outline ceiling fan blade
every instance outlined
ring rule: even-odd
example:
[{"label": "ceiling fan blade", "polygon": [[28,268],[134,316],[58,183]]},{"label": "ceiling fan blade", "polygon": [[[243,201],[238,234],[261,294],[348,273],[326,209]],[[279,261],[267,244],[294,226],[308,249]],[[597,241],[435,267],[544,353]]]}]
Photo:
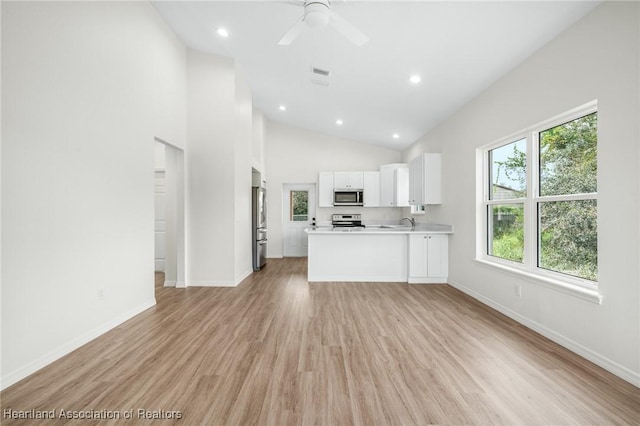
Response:
[{"label": "ceiling fan blade", "polygon": [[335,12],[332,10],[327,11],[329,12],[331,19],[331,23],[336,29],[339,32],[357,46],[361,46],[368,42],[369,38],[355,27]]},{"label": "ceiling fan blade", "polygon": [[306,26],[302,17],[282,38],[278,43],[280,45],[288,45],[296,39],[302,32]]}]

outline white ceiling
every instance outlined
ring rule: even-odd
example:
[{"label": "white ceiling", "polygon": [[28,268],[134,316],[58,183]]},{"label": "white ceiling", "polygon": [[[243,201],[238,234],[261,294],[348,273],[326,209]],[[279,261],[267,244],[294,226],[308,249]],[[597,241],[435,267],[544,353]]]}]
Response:
[{"label": "white ceiling", "polygon": [[[188,47],[234,58],[245,76],[252,90],[254,107],[259,109],[271,120],[339,137],[399,150],[405,148],[591,10],[598,3],[586,1],[445,2],[421,1],[334,1],[331,8],[368,36],[369,42],[358,48],[331,27],[307,31],[289,46],[278,45],[278,41],[302,15],[303,7],[287,1],[156,1],[152,3]],[[329,86],[312,84],[311,66],[330,70]],[[412,74],[421,74],[422,82],[413,86],[408,80]],[[225,39],[216,34],[218,27],[227,28],[231,36]],[[288,107],[285,112],[278,110],[279,104]],[[345,122],[342,126],[335,125],[338,118]]]}]

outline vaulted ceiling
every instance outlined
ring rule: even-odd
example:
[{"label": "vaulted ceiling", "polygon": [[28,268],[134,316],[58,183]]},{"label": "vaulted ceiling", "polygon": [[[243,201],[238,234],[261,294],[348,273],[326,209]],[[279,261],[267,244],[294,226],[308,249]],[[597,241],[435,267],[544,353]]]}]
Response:
[{"label": "vaulted ceiling", "polygon": [[[271,120],[347,139],[364,142],[397,150],[402,150],[590,11],[598,2],[581,1],[447,2],[423,1],[334,1],[330,8],[370,38],[368,42],[358,48],[331,25],[317,29],[307,28],[288,46],[278,45],[279,41],[304,13],[303,5],[296,1],[154,1],[153,4],[188,47],[233,58],[244,74],[252,90],[254,106],[259,109]],[[329,72],[329,77],[312,72],[313,67]],[[228,38],[217,34],[219,27],[228,30]],[[408,81],[413,74],[421,77],[419,84]]]}]

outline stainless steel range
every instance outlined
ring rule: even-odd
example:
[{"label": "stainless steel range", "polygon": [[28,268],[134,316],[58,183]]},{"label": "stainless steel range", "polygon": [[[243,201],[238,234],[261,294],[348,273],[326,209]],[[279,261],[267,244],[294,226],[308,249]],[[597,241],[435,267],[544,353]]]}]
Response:
[{"label": "stainless steel range", "polygon": [[345,228],[364,227],[361,218],[361,214],[332,214],[332,224],[334,228]]}]

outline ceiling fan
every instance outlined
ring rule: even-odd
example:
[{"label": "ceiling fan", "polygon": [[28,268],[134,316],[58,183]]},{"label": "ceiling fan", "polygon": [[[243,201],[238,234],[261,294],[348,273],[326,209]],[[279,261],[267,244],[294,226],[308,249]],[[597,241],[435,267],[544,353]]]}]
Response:
[{"label": "ceiling fan", "polygon": [[299,20],[284,36],[278,43],[280,45],[288,45],[294,41],[300,34],[308,28],[322,28],[329,24],[333,26],[340,33],[357,46],[362,46],[370,39],[347,21],[331,9],[331,4],[329,0],[299,0],[294,3],[304,6],[304,14]]}]

